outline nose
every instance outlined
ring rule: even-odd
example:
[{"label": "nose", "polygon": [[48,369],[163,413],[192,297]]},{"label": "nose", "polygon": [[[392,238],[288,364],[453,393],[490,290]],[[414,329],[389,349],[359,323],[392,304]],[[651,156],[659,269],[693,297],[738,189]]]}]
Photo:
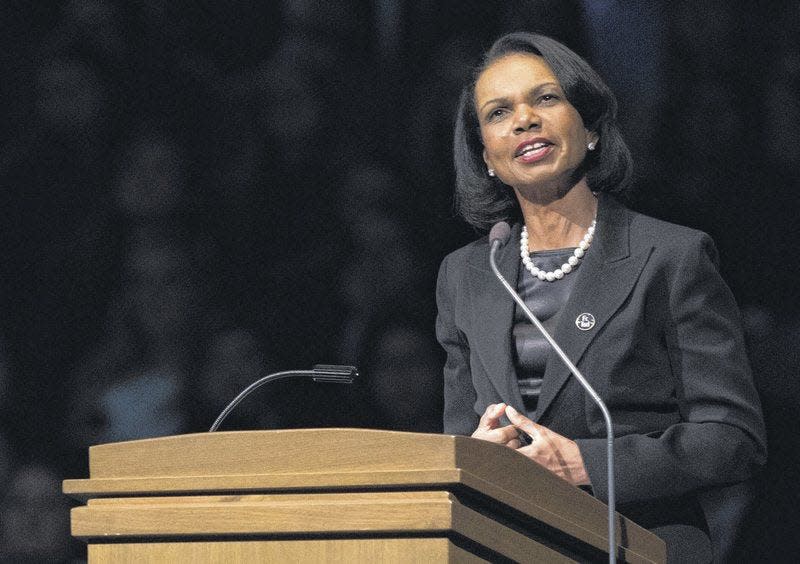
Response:
[{"label": "nose", "polygon": [[514,130],[518,134],[537,127],[540,125],[540,120],[538,115],[535,111],[534,108],[526,104],[522,104],[518,109],[515,117]]}]

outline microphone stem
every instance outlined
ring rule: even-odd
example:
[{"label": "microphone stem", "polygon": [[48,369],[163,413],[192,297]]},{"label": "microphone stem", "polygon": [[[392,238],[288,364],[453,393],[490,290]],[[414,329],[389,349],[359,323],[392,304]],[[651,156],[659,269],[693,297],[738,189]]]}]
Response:
[{"label": "microphone stem", "polygon": [[495,255],[501,244],[500,240],[494,240],[491,245],[490,254],[490,265],[495,275],[529,319],[542,334],[600,409],[604,418],[607,432],[608,510],[608,529],[609,563],[616,563],[616,528],[614,474],[613,442],[614,440],[613,429],[610,414],[604,402],[578,369],[571,361],[514,289],[506,280],[499,271],[496,264]]},{"label": "microphone stem", "polygon": [[285,378],[299,376],[307,376],[314,373],[310,370],[299,371],[297,370],[272,373],[257,380],[248,386],[237,395],[225,408],[210,427],[209,432],[215,432],[220,425],[230,412],[246,397],[254,390],[269,382]]},{"label": "microphone stem", "polygon": [[357,369],[353,366],[325,365],[315,365],[312,370],[293,370],[274,373],[265,376],[252,383],[243,390],[224,408],[210,428],[209,432],[215,432],[223,421],[236,406],[256,389],[269,382],[292,377],[310,377],[316,382],[339,383],[350,384],[358,374]]}]

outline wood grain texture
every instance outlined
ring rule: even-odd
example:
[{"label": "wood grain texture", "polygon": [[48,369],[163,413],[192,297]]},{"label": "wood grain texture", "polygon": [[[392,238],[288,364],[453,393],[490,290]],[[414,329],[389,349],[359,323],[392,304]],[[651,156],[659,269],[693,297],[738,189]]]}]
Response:
[{"label": "wood grain texture", "polygon": [[348,539],[326,540],[201,542],[143,544],[127,543],[91,545],[88,549],[89,560],[94,564],[194,564],[208,562],[233,564],[238,563],[321,564],[383,563],[388,564],[405,564],[409,562],[475,564],[488,562],[455,545],[446,538],[413,538],[409,539]]},{"label": "wood grain texture", "polygon": [[442,491],[322,494],[294,494],[255,496],[228,496],[153,498],[103,500],[72,510],[72,531],[74,536],[88,540],[110,538],[184,537],[209,536],[233,537],[268,533],[274,535],[352,535],[438,534],[442,537],[456,533],[512,560],[523,561],[533,557],[555,562],[569,561],[547,547],[462,505],[452,494]]},{"label": "wood grain texture", "polygon": [[430,468],[454,467],[456,437],[441,435],[396,432],[365,429],[330,429],[295,429],[271,431],[246,431],[191,434],[101,445],[90,447],[90,477],[95,478],[118,477],[186,476],[276,473],[299,471],[306,473],[333,473],[357,471],[418,470],[420,460],[425,460]]},{"label": "wood grain texture", "polygon": [[461,480],[462,470],[454,468],[391,471],[320,472],[316,473],[302,472],[222,475],[194,476],[164,476],[137,478],[132,477],[64,480],[63,492],[81,501],[100,495],[115,495],[127,493],[147,494],[170,493],[189,494],[193,492],[218,491],[270,491],[336,489],[376,486],[385,487],[455,483]]}]

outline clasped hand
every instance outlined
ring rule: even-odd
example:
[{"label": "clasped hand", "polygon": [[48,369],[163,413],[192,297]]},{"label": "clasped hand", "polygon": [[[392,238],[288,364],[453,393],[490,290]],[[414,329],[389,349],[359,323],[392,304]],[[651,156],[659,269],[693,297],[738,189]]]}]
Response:
[{"label": "clasped hand", "polygon": [[[586,485],[590,483],[579,448],[575,442],[536,423],[518,412],[512,407],[503,403],[489,405],[480,419],[477,429],[473,432],[472,437],[504,445],[513,448],[573,485]],[[520,430],[532,438],[531,444],[523,445],[520,439]],[[500,419],[504,413],[509,420],[511,425],[501,426]]]}]

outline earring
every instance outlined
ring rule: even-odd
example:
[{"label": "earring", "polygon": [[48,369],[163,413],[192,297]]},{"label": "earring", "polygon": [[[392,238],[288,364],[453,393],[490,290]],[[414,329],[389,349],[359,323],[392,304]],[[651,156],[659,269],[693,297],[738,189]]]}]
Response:
[{"label": "earring", "polygon": [[593,141],[588,143],[587,148],[590,151],[594,151],[596,146],[596,142]]},{"label": "earring", "polygon": [[496,175],[494,169],[489,168],[487,171],[488,176],[491,177],[495,177]]}]

